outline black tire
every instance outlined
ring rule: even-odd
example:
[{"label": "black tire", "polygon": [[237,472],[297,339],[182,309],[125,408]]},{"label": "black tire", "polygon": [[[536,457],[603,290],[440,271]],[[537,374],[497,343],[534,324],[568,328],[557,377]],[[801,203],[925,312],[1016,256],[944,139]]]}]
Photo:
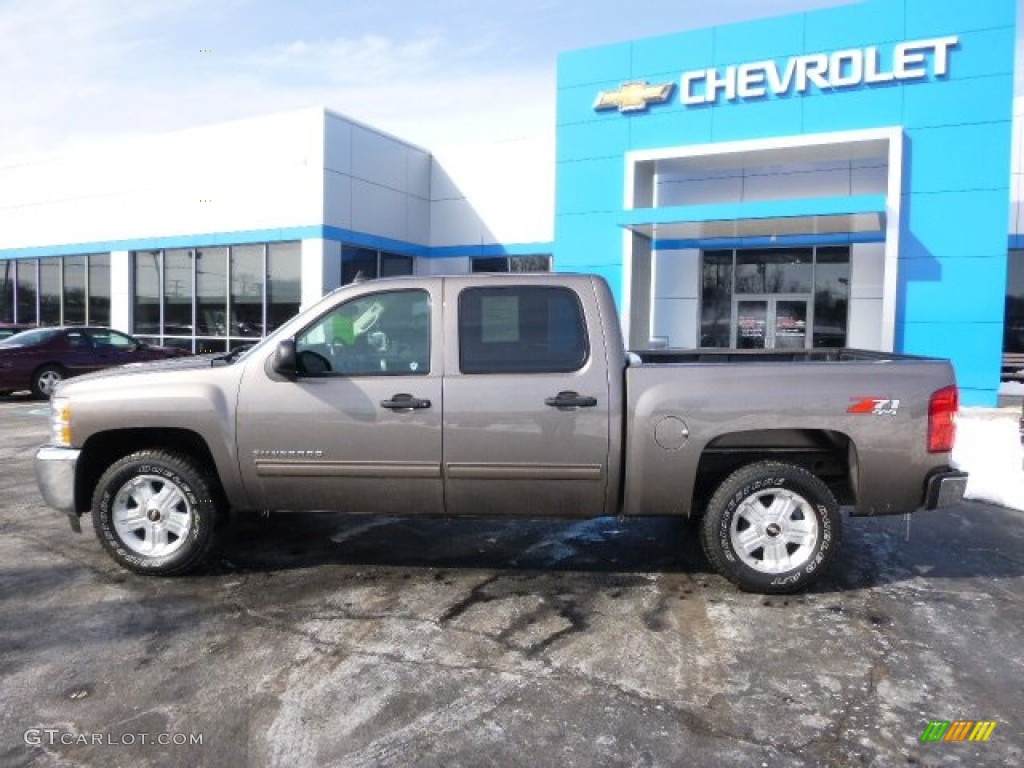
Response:
[{"label": "black tire", "polygon": [[92,508],[94,528],[103,546],[117,563],[135,573],[164,576],[181,574],[193,569],[201,563],[214,543],[217,521],[222,513],[214,492],[215,484],[190,456],[172,451],[147,450],[134,453],[112,464],[101,477],[94,492]]},{"label": "black tire", "polygon": [[816,476],[796,465],[767,461],[747,465],[734,472],[718,487],[708,504],[702,523],[702,547],[715,570],[745,591],[767,594],[781,594],[803,590],[824,573],[835,558],[841,539],[841,516],[837,502],[828,487]]},{"label": "black tire", "polygon": [[49,399],[58,384],[64,379],[66,374],[61,366],[54,364],[43,365],[33,373],[31,384],[31,392],[36,399]]}]

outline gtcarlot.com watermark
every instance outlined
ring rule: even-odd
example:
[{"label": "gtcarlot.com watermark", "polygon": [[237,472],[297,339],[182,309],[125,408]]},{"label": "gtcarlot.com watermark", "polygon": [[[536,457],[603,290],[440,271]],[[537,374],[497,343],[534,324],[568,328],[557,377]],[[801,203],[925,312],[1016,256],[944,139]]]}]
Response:
[{"label": "gtcarlot.com watermark", "polygon": [[25,731],[23,737],[25,744],[29,746],[195,746],[203,744],[203,733],[183,733],[179,732],[154,734],[148,733],[77,733],[47,728],[33,728]]}]

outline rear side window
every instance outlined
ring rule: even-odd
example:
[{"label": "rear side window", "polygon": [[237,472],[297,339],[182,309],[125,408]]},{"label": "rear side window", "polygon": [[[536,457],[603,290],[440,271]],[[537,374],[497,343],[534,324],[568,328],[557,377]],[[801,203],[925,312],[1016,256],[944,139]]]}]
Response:
[{"label": "rear side window", "polygon": [[505,373],[571,372],[581,369],[589,358],[589,349],[582,307],[576,293],[568,288],[543,286],[472,288],[464,290],[459,296],[459,344],[461,372],[470,374]]}]

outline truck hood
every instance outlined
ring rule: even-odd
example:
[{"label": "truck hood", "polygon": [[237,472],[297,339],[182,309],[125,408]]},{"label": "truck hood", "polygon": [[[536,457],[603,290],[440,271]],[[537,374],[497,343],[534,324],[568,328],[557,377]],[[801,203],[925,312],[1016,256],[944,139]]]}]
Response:
[{"label": "truck hood", "polygon": [[87,383],[99,380],[110,380],[144,374],[150,374],[162,372],[182,372],[192,370],[201,370],[229,365],[222,359],[223,355],[198,355],[153,361],[132,363],[105,369],[69,379],[61,383],[58,391],[61,393],[81,383]]}]

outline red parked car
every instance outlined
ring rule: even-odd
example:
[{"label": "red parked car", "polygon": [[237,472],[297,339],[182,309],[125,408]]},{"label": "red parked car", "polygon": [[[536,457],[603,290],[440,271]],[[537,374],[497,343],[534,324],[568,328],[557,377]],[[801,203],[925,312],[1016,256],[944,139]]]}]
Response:
[{"label": "red parked car", "polygon": [[183,356],[191,353],[180,349],[148,345],[128,335],[108,328],[72,326],[39,328],[21,332],[0,341],[0,394],[20,390],[31,390],[34,396],[41,399],[49,398],[59,382],[66,378],[118,365]]}]

